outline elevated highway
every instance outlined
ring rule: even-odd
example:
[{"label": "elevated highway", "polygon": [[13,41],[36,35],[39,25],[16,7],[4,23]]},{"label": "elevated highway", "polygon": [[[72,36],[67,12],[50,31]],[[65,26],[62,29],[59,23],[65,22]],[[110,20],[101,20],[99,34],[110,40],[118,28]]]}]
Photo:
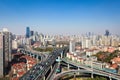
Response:
[{"label": "elevated highway", "polygon": [[68,47],[64,47],[66,48],[56,49],[51,53],[52,54],[48,56],[46,60],[41,62],[41,63],[36,64],[33,68],[28,71],[25,75],[20,78],[20,80],[46,80],[48,76],[49,75],[45,75],[49,73],[47,72],[54,71],[52,69],[55,67],[53,66],[57,63],[55,63],[57,58],[59,57],[57,56],[61,56],[61,54],[65,53],[65,52]]},{"label": "elevated highway", "polygon": [[[84,68],[80,70],[69,70],[65,72],[63,72],[59,74],[56,75],[53,80],[56,80],[63,76],[67,74],[72,74],[78,72],[87,73],[91,73],[93,75],[94,74],[102,76],[109,77],[110,80],[114,79],[119,80],[120,80],[120,75],[112,73],[106,72],[105,71],[92,68],[79,63],[79,64],[70,60],[69,60],[62,58],[61,60],[66,63],[66,64],[75,66],[79,68]],[[84,69],[86,70],[83,70]]]},{"label": "elevated highway", "polygon": [[[19,79],[22,80],[48,80],[49,77],[51,80],[55,80],[54,79],[56,80],[56,77],[58,80],[58,78],[63,76],[64,75],[68,74],[72,74],[76,72],[89,73],[103,76],[108,77],[109,77],[110,80],[114,79],[119,80],[120,80],[120,75],[116,74],[114,74],[100,70],[89,67],[79,63],[78,65],[76,62],[69,61],[71,60],[65,60],[67,59],[63,58],[66,54],[64,54],[68,51],[68,47],[64,47],[66,48],[56,49],[51,53],[52,54],[48,56],[47,59],[42,61],[42,62],[37,64],[29,71],[23,76]],[[74,70],[70,71],[72,70],[65,72],[61,72],[63,73],[58,74],[53,78],[51,78],[50,74],[49,76],[50,72],[52,75],[51,71],[55,71],[56,68],[54,67],[57,66],[56,59],[60,56],[61,56],[61,60],[66,63],[66,64],[75,66],[79,68],[83,68],[85,70]]]}]

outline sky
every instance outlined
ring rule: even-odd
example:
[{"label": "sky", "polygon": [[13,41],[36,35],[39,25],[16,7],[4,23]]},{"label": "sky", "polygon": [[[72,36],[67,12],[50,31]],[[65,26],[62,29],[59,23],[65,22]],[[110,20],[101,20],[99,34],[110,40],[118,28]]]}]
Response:
[{"label": "sky", "polygon": [[83,34],[89,32],[93,32],[99,34],[104,34],[106,29],[107,29],[113,34],[120,34],[120,0],[0,0],[0,30],[5,27],[6,28],[10,29],[8,30],[15,34],[25,34],[25,30],[27,26],[29,26],[31,30],[37,31],[41,33],[48,34]]}]

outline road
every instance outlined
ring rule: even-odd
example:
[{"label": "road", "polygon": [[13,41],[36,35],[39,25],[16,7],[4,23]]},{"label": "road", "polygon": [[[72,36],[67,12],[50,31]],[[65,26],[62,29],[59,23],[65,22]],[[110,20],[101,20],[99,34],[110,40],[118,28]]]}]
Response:
[{"label": "road", "polygon": [[46,80],[53,80],[53,79],[56,74],[56,69],[58,68],[59,64],[57,62],[54,67],[50,73]]},{"label": "road", "polygon": [[55,76],[54,77],[52,80],[57,80],[62,77],[68,74],[73,74],[78,72],[85,73],[91,73],[91,71],[85,70],[68,70],[70,71],[65,71],[61,73],[60,73]]},{"label": "road", "polygon": [[[30,69],[27,73],[25,74],[19,79],[22,80],[22,78],[24,78],[23,80],[32,80],[31,78],[35,77],[32,74],[36,75],[40,73],[37,71],[37,69],[42,69],[43,68],[43,65],[42,65],[43,63],[47,58],[48,57],[48,54],[45,53],[45,54],[41,52],[38,52],[38,51],[32,50],[32,48],[28,46],[25,49],[26,51],[30,52],[36,55],[39,55],[41,57],[41,60],[40,63],[37,64]],[[27,78],[28,75],[30,75],[30,77]],[[26,78],[24,78],[25,76]],[[41,72],[43,72],[41,71]],[[36,73],[38,73],[36,74]],[[40,64],[41,63],[41,64]]]}]

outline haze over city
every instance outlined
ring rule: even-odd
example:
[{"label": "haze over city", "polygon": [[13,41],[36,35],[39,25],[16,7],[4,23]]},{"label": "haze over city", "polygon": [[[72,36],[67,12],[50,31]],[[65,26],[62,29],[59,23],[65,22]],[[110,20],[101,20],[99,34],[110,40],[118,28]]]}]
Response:
[{"label": "haze over city", "polygon": [[83,34],[87,32],[92,32],[100,34],[104,34],[105,30],[107,29],[113,34],[120,34],[120,1],[118,0],[0,0],[0,29],[2,29],[4,27],[8,28],[12,33],[19,34],[25,34],[25,28],[28,26],[33,30],[43,33],[48,34]]}]

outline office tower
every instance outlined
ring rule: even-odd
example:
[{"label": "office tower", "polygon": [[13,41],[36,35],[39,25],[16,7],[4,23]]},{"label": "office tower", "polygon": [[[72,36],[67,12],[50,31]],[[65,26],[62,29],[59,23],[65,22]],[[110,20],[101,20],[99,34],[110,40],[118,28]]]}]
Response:
[{"label": "office tower", "polygon": [[105,36],[107,36],[107,38],[110,34],[109,30],[106,30],[105,32]]},{"label": "office tower", "polygon": [[5,28],[4,30],[3,28],[3,32],[0,32],[0,76],[5,76],[7,74],[9,62],[10,62],[12,58],[11,54],[12,46],[12,38],[11,40],[12,37],[10,32],[7,32],[9,31]]},{"label": "office tower", "polygon": [[34,31],[30,31],[32,37],[34,35]]},{"label": "office tower", "polygon": [[30,32],[30,28],[28,27],[26,27],[26,38],[29,38],[31,34]]}]

